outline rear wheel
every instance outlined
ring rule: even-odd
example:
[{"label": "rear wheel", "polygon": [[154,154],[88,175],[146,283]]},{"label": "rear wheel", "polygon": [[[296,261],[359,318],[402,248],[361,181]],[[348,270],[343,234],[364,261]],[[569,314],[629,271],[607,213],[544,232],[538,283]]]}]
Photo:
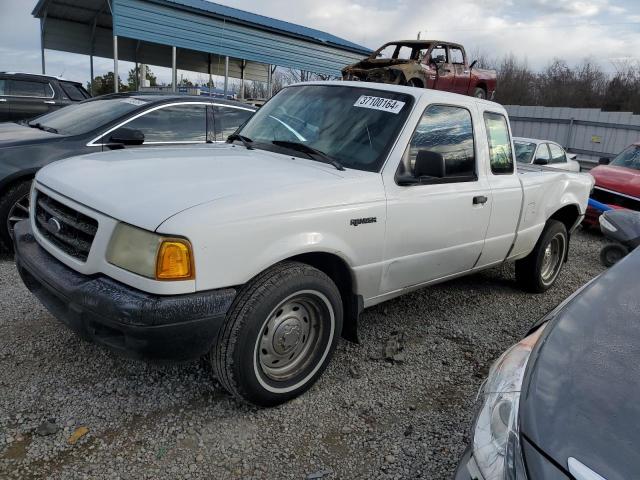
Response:
[{"label": "rear wheel", "polygon": [[407,83],[408,86],[419,88],[423,88],[423,84],[419,79],[411,78]]},{"label": "rear wheel", "polygon": [[486,99],[487,97],[486,91],[482,88],[478,87],[474,89],[473,97],[481,99]]},{"label": "rear wheel", "polygon": [[627,255],[629,251],[626,247],[620,244],[611,243],[606,245],[601,249],[600,254],[600,260],[602,264],[606,267],[611,267]]},{"label": "rear wheel", "polygon": [[4,250],[13,251],[13,232],[16,223],[29,217],[29,208],[31,180],[17,183],[10,187],[2,196],[0,203],[0,242]]},{"label": "rear wheel", "polygon": [[517,261],[515,266],[516,280],[525,290],[536,293],[541,293],[553,286],[562,268],[567,253],[568,243],[568,234],[565,225],[561,222],[554,220],[549,220],[546,225],[532,252],[525,258]]},{"label": "rear wheel", "polygon": [[238,399],[261,406],[273,406],[287,401],[305,392],[319,377],[329,363],[341,333],[343,314],[340,293],[331,279],[322,272],[305,264],[294,262],[284,262],[261,274],[243,288],[227,316],[219,340],[210,357],[214,372],[224,387]]}]

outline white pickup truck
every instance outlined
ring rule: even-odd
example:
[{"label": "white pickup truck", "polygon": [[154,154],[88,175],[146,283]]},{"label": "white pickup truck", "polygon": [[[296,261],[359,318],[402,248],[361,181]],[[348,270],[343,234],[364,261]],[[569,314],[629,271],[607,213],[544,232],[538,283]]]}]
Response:
[{"label": "white pickup truck", "polygon": [[56,317],[86,338],[136,357],[185,360],[207,355],[217,379],[237,398],[263,406],[279,404],[307,390],[326,368],[340,336],[355,340],[359,313],[366,308],[421,287],[514,260],[518,282],[529,291],[541,292],[553,285],[567,257],[570,234],[583,217],[594,180],[588,175],[529,167],[517,173],[507,113],[500,105],[466,96],[400,86],[351,82],[321,82],[288,86],[261,108],[225,145],[145,150],[124,150],[82,156],[57,162],[39,171],[32,189],[30,218],[16,225],[16,264],[26,285]]}]

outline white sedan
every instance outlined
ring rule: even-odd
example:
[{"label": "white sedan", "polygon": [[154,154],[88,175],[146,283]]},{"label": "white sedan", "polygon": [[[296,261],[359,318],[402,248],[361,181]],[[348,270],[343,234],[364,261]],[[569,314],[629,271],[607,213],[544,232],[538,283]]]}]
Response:
[{"label": "white sedan", "polygon": [[514,137],[514,143],[517,161],[521,163],[534,164],[576,172],[580,172],[581,168],[574,154],[567,153],[562,146],[552,141],[533,139],[528,138]]}]

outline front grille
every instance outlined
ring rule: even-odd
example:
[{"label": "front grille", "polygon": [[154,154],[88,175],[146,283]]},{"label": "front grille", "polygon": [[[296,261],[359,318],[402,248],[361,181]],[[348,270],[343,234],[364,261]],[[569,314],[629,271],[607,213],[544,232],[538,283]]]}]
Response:
[{"label": "front grille", "polygon": [[609,205],[616,205],[620,207],[632,210],[640,211],[640,200],[627,197],[616,193],[602,189],[596,186],[590,196],[597,201]]},{"label": "front grille", "polygon": [[55,246],[67,254],[84,262],[87,258],[98,227],[98,222],[94,219],[83,214],[63,204],[39,191],[36,198],[35,215],[36,225],[39,233]]}]

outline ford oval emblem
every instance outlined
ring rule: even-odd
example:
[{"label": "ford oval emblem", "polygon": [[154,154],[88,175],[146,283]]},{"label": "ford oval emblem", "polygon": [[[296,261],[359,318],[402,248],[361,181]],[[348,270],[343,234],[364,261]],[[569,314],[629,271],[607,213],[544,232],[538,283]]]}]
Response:
[{"label": "ford oval emblem", "polygon": [[48,219],[47,223],[50,229],[53,233],[58,233],[60,232],[62,227],[60,222],[57,218],[53,217],[52,217]]}]

